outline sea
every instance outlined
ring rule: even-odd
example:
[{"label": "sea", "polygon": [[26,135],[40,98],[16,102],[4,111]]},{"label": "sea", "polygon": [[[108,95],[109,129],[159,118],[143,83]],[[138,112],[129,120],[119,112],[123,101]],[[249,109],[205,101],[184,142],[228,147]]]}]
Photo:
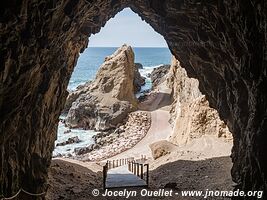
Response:
[{"label": "sea", "polygon": [[[90,80],[94,80],[96,74],[99,68],[102,64],[106,57],[114,53],[117,49],[117,47],[88,47],[84,52],[80,54],[78,61],[71,78],[68,87],[68,91],[74,91],[78,86],[83,84]],[[85,147],[90,145],[94,143],[92,136],[98,133],[92,130],[72,129],[70,133],[66,133],[70,128],[65,127],[63,123],[59,122],[57,135],[57,139],[55,143],[55,148],[53,154],[54,157],[61,156],[67,156],[74,155],[74,149],[80,147]],[[139,70],[142,76],[146,77],[146,83],[141,89],[140,93],[136,94],[138,98],[141,94],[141,92],[150,89],[152,85],[151,80],[148,76],[152,72],[154,68],[158,67],[164,64],[171,64],[171,53],[168,48],[135,47],[137,48],[133,48],[135,56],[135,63],[141,63],[144,68]],[[71,144],[63,146],[56,146],[56,144],[66,141],[71,137],[76,137],[74,136],[78,136],[81,142],[75,144]],[[59,118],[64,119],[66,116],[63,115]]]}]

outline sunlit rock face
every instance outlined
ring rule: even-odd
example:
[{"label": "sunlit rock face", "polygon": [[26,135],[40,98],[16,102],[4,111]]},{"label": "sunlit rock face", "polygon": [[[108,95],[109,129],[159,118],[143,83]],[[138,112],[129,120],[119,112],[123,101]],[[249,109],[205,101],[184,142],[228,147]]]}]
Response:
[{"label": "sunlit rock face", "polygon": [[99,131],[106,131],[116,127],[125,120],[130,112],[136,110],[137,104],[137,100],[134,94],[135,67],[134,62],[134,53],[131,47],[127,45],[124,45],[117,49],[112,55],[105,58],[105,62],[100,66],[95,78],[92,82],[82,87],[81,91],[76,91],[73,93],[81,93],[72,104],[71,108],[69,110],[65,120],[67,126],[74,128],[93,129]]},{"label": "sunlit rock face", "polygon": [[46,187],[47,169],[50,163],[57,128],[58,118],[63,107],[67,95],[66,88],[79,54],[87,46],[89,34],[98,32],[107,20],[123,8],[129,6],[136,12],[158,32],[164,36],[172,52],[186,70],[189,76],[198,78],[201,92],[205,94],[211,106],[217,109],[221,117],[227,124],[234,137],[234,144],[232,156],[234,165],[232,171],[233,178],[239,188],[247,190],[267,190],[267,164],[266,160],[267,144],[267,87],[266,6],[264,1],[253,2],[248,0],[206,1],[142,0],[107,0],[29,1],[23,0],[19,2],[8,1],[0,10],[1,36],[0,61],[0,145],[1,149],[0,160],[0,192],[7,196],[13,194],[22,186],[27,190],[33,192],[45,191]]},{"label": "sunlit rock face", "polygon": [[224,140],[228,142],[232,142],[232,135],[229,131],[225,123],[219,118],[217,110],[214,109],[209,106],[209,102],[207,101],[205,96],[199,91],[199,84],[198,80],[193,78],[189,78],[184,68],[182,68],[179,61],[173,57],[171,66],[168,74],[167,75],[167,82],[168,86],[172,89],[173,102],[170,111],[171,117],[170,121],[173,127],[172,134],[170,138],[171,142],[177,145],[182,146],[188,143],[194,139],[200,138],[205,135],[211,135]]}]

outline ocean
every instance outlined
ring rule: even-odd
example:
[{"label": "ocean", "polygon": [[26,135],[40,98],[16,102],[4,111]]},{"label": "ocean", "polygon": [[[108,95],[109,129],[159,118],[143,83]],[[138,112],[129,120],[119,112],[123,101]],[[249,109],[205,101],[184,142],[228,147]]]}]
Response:
[{"label": "ocean", "polygon": [[[85,83],[90,80],[93,80],[99,68],[104,61],[105,57],[106,57],[112,54],[116,51],[117,47],[89,47],[80,55],[78,61],[71,78],[68,86],[68,90],[72,91],[76,89],[80,85]],[[164,64],[171,64],[171,54],[168,48],[158,48],[141,47],[137,48],[133,48],[135,55],[135,63],[141,63],[144,68],[139,70],[142,76],[146,77],[146,84],[140,89],[143,91],[151,88],[151,81],[148,77],[148,74],[152,72],[153,68],[157,67]],[[67,155],[69,154],[74,155],[74,149],[78,147],[85,147],[93,143],[92,136],[96,134],[97,132],[90,130],[72,129],[70,133],[65,134],[64,132],[68,130],[60,121],[58,128],[58,132],[57,139],[55,144],[66,141],[71,137],[78,136],[81,141],[80,143],[62,146],[55,147],[53,154],[53,156]],[[140,92],[136,96],[140,96]],[[61,118],[65,118],[62,115]]]}]

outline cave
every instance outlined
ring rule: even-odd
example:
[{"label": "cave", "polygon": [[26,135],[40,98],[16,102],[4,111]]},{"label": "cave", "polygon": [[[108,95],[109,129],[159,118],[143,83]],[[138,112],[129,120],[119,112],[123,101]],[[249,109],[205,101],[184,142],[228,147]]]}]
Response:
[{"label": "cave", "polygon": [[222,1],[142,0],[105,0],[31,1],[7,1],[0,7],[1,36],[0,61],[1,65],[0,72],[1,81],[0,88],[0,144],[1,148],[0,161],[0,194],[7,196],[13,196],[22,186],[26,190],[36,194],[47,190],[47,174],[52,156],[59,118],[67,96],[67,86],[80,52],[86,48],[89,36],[100,31],[101,27],[112,17],[124,8],[129,7],[165,38],[172,53],[186,70],[189,76],[199,79],[201,93],[205,94],[211,106],[218,110],[220,116],[225,122],[233,134],[234,144],[231,157],[233,162],[232,175],[233,180],[236,184],[235,189],[265,191],[264,198],[266,198],[267,182],[267,164],[266,160],[267,144],[267,48],[266,44],[267,36],[266,30],[267,22],[266,5],[265,1],[233,0]]}]

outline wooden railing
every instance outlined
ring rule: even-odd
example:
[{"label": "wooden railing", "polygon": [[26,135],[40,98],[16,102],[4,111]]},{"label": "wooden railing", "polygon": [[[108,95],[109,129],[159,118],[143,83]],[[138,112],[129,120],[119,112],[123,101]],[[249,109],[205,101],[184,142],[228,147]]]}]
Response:
[{"label": "wooden railing", "polygon": [[134,158],[126,158],[124,159],[118,159],[110,161],[108,160],[106,164],[108,165],[108,169],[110,169],[122,166],[129,164],[127,163],[134,160]]},{"label": "wooden railing", "polygon": [[141,158],[135,160],[133,157],[129,158],[112,160],[112,161],[107,160],[107,161],[103,167],[103,188],[106,189],[106,185],[107,173],[109,169],[111,169],[122,166],[127,165],[128,165],[128,170],[130,171],[141,178],[142,179],[146,181],[147,186],[148,186],[149,172],[149,165],[147,164],[143,164],[145,163],[147,159],[145,155],[141,155]]},{"label": "wooden railing", "polygon": [[140,163],[135,161],[130,161],[128,164],[128,170],[130,171],[137,176],[146,181],[146,184],[148,188],[149,182],[149,164]]},{"label": "wooden railing", "polygon": [[106,183],[108,168],[108,161],[103,167],[103,189],[106,189]]},{"label": "wooden railing", "polygon": [[134,158],[126,158],[124,159],[118,159],[110,161],[108,160],[103,167],[103,188],[106,189],[106,184],[107,174],[108,170],[114,168],[119,167],[125,165],[126,165],[130,162],[134,160]]}]

